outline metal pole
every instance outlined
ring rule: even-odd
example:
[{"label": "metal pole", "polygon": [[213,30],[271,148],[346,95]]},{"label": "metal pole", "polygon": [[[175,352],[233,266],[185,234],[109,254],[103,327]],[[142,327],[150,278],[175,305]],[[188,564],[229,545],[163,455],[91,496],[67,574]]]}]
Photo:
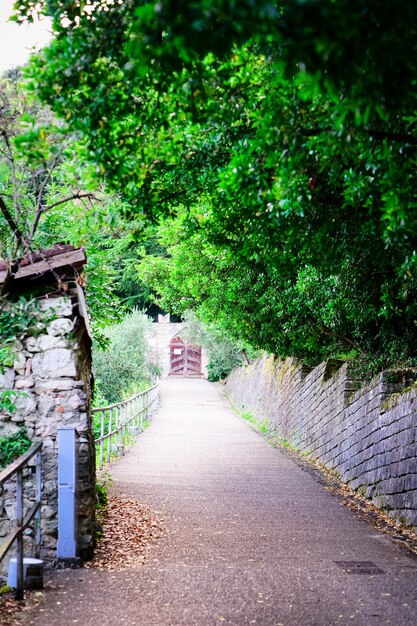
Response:
[{"label": "metal pole", "polygon": [[119,423],[120,415],[120,407],[118,406],[116,406],[115,411],[115,420],[116,440],[116,445],[119,445],[120,443]]},{"label": "metal pole", "polygon": [[130,402],[126,402],[125,407],[124,421],[123,436],[123,445],[127,443],[128,430],[129,426],[129,424]]},{"label": "metal pole", "polygon": [[101,442],[100,440],[99,457],[99,469],[101,470],[103,467],[103,451],[104,441],[102,438],[104,437],[105,421],[105,413],[102,409],[101,414],[100,434]]},{"label": "metal pole", "polygon": [[113,409],[110,409],[109,414],[108,435],[109,435],[107,441],[108,445],[107,450],[107,463],[111,462],[110,461],[111,455],[111,437],[112,427]]},{"label": "metal pole", "polygon": [[23,475],[22,470],[19,470],[16,475],[16,520],[17,526],[20,530],[20,531],[17,537],[17,583],[15,597],[18,601],[23,599],[23,544]]},{"label": "metal pole", "polygon": [[[36,502],[41,502],[42,494],[42,455],[40,451],[35,457],[36,477]],[[40,554],[41,532],[41,508],[40,506],[35,518],[35,535],[36,557],[39,558]]]},{"label": "metal pole", "polygon": [[[121,411],[121,420],[120,441],[122,447],[124,444],[125,434],[126,413],[126,403],[125,403],[120,407]],[[121,451],[122,448],[119,450]]]}]

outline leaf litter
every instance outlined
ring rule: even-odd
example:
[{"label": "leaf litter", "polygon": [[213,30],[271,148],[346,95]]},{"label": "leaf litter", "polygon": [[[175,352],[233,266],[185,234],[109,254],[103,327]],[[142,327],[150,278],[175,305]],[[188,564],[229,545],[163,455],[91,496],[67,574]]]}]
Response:
[{"label": "leaf litter", "polygon": [[[94,557],[91,561],[84,563],[84,568],[114,571],[131,568],[144,563],[148,560],[150,549],[157,539],[163,535],[165,531],[162,518],[156,513],[140,505],[137,500],[110,496],[107,505],[102,509],[98,511],[98,523],[101,528],[102,536],[95,551]],[[15,601],[13,590],[0,594],[0,626],[14,626],[22,622],[27,623],[24,616],[28,611],[37,607],[43,602],[46,593],[59,587],[48,579],[44,590],[33,591],[25,590],[24,601]]]},{"label": "leaf litter", "polygon": [[110,496],[108,503],[105,508],[98,512],[98,522],[102,530],[102,536],[97,546],[93,560],[85,564],[85,568],[91,568],[109,570],[118,570],[130,568],[146,562],[151,545],[164,533],[163,521],[157,513],[142,506],[134,499],[123,498],[116,496]]}]

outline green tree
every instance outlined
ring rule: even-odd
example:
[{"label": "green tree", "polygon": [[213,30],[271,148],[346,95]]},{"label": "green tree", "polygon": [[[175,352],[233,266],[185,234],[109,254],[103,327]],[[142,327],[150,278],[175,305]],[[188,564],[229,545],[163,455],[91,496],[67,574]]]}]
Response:
[{"label": "green tree", "polygon": [[208,371],[208,379],[211,381],[217,381],[227,376],[232,370],[235,367],[249,362],[249,356],[253,357],[255,354],[249,345],[241,341],[233,341],[228,334],[218,326],[202,323],[192,311],[185,311],[182,318],[185,323],[182,333],[182,337],[189,343],[202,346],[207,350],[209,356]]},{"label": "green tree", "polygon": [[[75,157],[74,138],[64,132],[61,124],[55,119],[50,110],[32,98],[19,85],[17,76],[2,78],[0,82],[0,237],[2,258],[14,259],[20,254],[28,254],[35,247],[51,241],[55,243],[63,232],[61,221],[66,216],[67,228],[71,219],[74,223],[90,207],[83,204],[94,200],[94,194],[82,174],[81,170],[74,165]],[[67,205],[68,213],[62,213],[62,205]],[[83,184],[90,189],[83,190]]]},{"label": "green tree", "polygon": [[[97,169],[126,200],[124,214],[138,238],[147,221],[180,215],[167,223],[172,234],[163,233],[170,256],[150,258],[151,287],[179,309],[196,308],[205,320],[219,317],[234,337],[242,336],[254,345],[316,361],[334,353],[354,349],[378,367],[415,358],[416,348],[416,195],[415,191],[416,111],[416,17],[410,3],[366,1],[284,0],[280,2],[208,0],[152,3],[140,0],[110,5],[104,2],[54,0],[40,4],[54,17],[56,40],[32,63],[30,85],[84,139],[88,156]],[[33,10],[33,3],[22,1],[17,8],[22,20]]]},{"label": "green tree", "polygon": [[[117,320],[115,274],[110,262],[114,255],[111,249],[121,237],[125,236],[128,228],[120,219],[120,201],[117,196],[107,194],[104,187],[96,182],[87,163],[83,147],[74,134],[68,134],[62,123],[56,119],[51,110],[29,95],[21,86],[21,72],[17,70],[8,73],[0,79],[0,259],[8,261],[11,271],[17,258],[48,247],[62,241],[87,248],[88,263],[85,274],[89,286],[88,299],[96,330],[109,322]],[[6,280],[2,291],[12,297],[13,287],[11,280]]]},{"label": "green tree", "polygon": [[96,385],[96,404],[109,404],[121,401],[148,387],[152,380],[159,372],[157,363],[152,360],[153,358],[150,352],[146,334],[150,322],[142,312],[135,310],[126,315],[120,323],[107,327],[104,332],[108,339],[108,348],[104,351],[96,349],[94,353],[93,368]]}]

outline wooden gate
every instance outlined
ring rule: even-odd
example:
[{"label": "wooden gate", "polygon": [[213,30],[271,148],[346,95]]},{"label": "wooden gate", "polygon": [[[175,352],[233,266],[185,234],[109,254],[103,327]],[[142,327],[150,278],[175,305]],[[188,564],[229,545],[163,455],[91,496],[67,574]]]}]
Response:
[{"label": "wooden gate", "polygon": [[170,343],[170,376],[196,377],[200,378],[202,374],[201,367],[201,347],[188,345],[184,343],[181,337],[174,337]]}]

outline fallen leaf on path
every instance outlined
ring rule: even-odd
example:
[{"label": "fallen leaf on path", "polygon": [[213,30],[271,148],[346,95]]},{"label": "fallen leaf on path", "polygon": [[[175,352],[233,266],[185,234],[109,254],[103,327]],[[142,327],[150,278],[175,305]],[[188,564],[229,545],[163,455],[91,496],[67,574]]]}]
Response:
[{"label": "fallen leaf on path", "polygon": [[99,522],[102,528],[103,536],[99,541],[93,560],[84,565],[88,568],[115,570],[126,569],[145,562],[151,545],[163,534],[163,523],[156,513],[142,506],[136,500],[111,496],[107,505],[99,514]]}]

